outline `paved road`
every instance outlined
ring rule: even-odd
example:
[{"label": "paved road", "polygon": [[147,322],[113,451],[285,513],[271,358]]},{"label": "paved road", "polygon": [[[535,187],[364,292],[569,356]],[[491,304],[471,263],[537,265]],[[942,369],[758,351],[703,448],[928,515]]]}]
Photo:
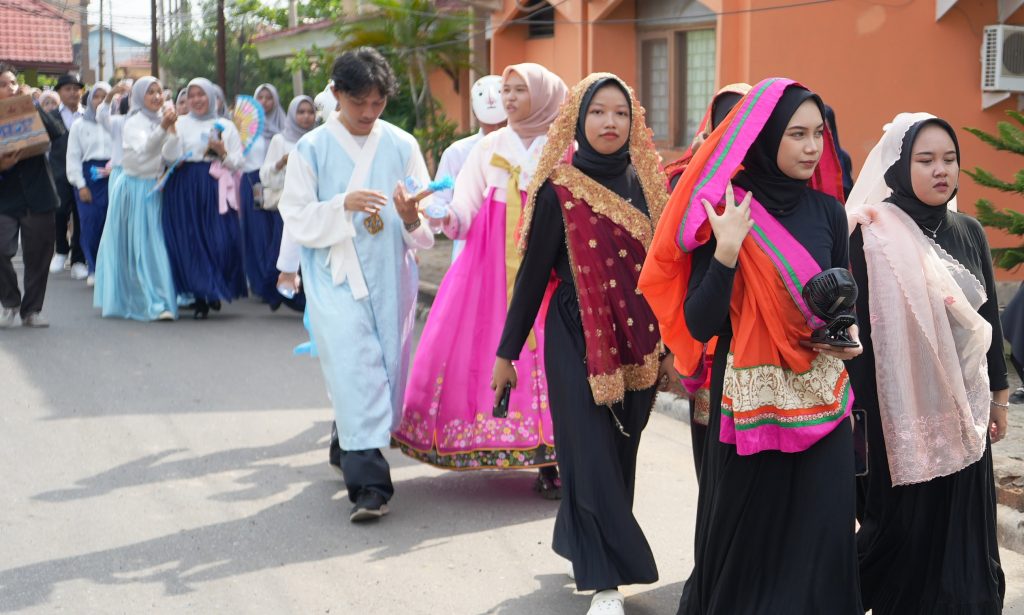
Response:
[{"label": "paved road", "polygon": [[[389,452],[397,488],[392,514],[375,526],[350,526],[340,481],[324,462],[330,417],[316,361],[289,356],[290,347],[304,338],[298,317],[248,302],[231,305],[207,322],[139,323],[99,319],[85,285],[59,276],[51,281],[46,312],[53,324],[49,330],[0,330],[0,538],[0,612],[147,613],[521,614],[572,615],[585,613],[590,598],[572,592],[563,564],[548,548],[555,505],[532,494],[530,473],[443,473]],[[657,557],[663,581],[653,586],[626,588],[630,614],[672,614],[691,561],[695,494],[686,424],[656,413],[643,439],[636,510]],[[1009,589],[1007,613],[1024,613],[1024,557],[1004,551]]]}]

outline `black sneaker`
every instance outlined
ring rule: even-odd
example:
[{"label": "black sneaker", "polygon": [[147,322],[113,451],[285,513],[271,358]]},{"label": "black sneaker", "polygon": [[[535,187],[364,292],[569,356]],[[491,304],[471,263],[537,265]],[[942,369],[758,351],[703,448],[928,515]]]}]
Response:
[{"label": "black sneaker", "polygon": [[1014,404],[1024,404],[1024,387],[1020,387],[1015,390],[1009,397],[1009,403]]},{"label": "black sneaker", "polygon": [[341,476],[343,476],[341,464],[341,451],[337,431],[336,424],[332,422],[332,427],[331,438],[329,448],[329,465]]},{"label": "black sneaker", "polygon": [[351,511],[350,516],[350,522],[355,523],[371,521],[377,520],[388,513],[388,508],[384,497],[375,491],[365,490],[359,493],[356,502]]}]

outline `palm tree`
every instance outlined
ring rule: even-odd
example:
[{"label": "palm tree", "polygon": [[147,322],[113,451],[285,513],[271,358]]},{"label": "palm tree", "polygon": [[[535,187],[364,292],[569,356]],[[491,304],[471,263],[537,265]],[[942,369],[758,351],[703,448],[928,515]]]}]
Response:
[{"label": "palm tree", "polygon": [[430,132],[439,121],[437,105],[431,93],[429,77],[434,70],[440,69],[452,79],[457,90],[460,72],[469,66],[469,45],[471,19],[467,10],[455,11],[440,10],[431,0],[372,0],[371,13],[340,24],[338,29],[343,48],[350,49],[362,46],[375,47],[387,56],[396,72],[405,82],[412,104],[416,129]]}]

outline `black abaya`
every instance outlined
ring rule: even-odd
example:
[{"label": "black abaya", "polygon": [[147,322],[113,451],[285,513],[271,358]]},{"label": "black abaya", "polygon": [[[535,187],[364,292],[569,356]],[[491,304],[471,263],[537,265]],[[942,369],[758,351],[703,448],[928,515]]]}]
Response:
[{"label": "black abaya", "polygon": [[[545,325],[545,362],[562,488],[562,498],[555,525],[553,550],[572,562],[578,590],[602,590],[630,584],[643,584],[657,582],[658,575],[651,548],[632,512],[637,454],[641,435],[653,407],[655,388],[626,393],[625,399],[611,408],[596,405],[588,380],[585,344],[580,309],[571,272],[560,202],[549,182],[538,191],[529,244],[521,264],[497,356],[515,361],[538,314],[552,270],[560,281],[549,304]],[[630,167],[621,177],[595,180],[618,193],[631,195],[633,205],[646,212],[646,206],[637,178]],[[612,411],[622,424],[625,435],[616,426]]]},{"label": "black abaya", "polygon": [[[679,610],[680,615],[726,614],[731,615],[785,614],[790,615],[861,615],[854,534],[855,492],[851,425],[845,421],[807,450],[796,454],[769,451],[747,456],[737,455],[735,446],[720,442],[721,403],[726,362],[732,336],[729,308],[734,271],[713,258],[716,245],[713,239],[695,251],[689,289],[684,310],[688,327],[696,339],[704,341],[719,335],[711,378],[711,411],[701,473],[695,537],[695,568],[685,584]],[[807,189],[778,221],[805,247],[822,269],[847,266],[847,228],[843,207],[829,196]]]},{"label": "black abaya", "polygon": [[[851,237],[851,268],[860,289],[857,308],[861,325],[860,337],[865,352],[849,364],[857,405],[866,410],[869,442],[869,475],[861,480],[862,525],[857,535],[863,603],[877,615],[928,615],[939,614],[976,615],[1001,613],[1005,586],[996,537],[996,504],[990,444],[979,461],[953,474],[914,485],[892,487],[877,398],[875,358],[871,336],[869,291],[862,232],[858,227]],[[977,220],[958,213],[949,213],[935,241],[983,282],[989,299],[978,311],[993,327],[993,343],[988,354],[991,391],[1008,388],[992,266],[984,232]]]}]

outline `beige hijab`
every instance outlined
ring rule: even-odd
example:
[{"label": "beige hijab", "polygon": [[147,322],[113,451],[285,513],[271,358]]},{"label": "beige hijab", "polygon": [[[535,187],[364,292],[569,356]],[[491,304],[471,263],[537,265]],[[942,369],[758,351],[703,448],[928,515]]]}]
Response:
[{"label": "beige hijab", "polygon": [[563,80],[543,66],[533,63],[521,63],[506,67],[502,76],[502,82],[506,81],[511,73],[515,72],[526,82],[530,97],[531,111],[527,118],[520,122],[509,121],[509,125],[520,137],[531,138],[546,134],[549,126],[555,119],[568,94],[568,89]]}]

